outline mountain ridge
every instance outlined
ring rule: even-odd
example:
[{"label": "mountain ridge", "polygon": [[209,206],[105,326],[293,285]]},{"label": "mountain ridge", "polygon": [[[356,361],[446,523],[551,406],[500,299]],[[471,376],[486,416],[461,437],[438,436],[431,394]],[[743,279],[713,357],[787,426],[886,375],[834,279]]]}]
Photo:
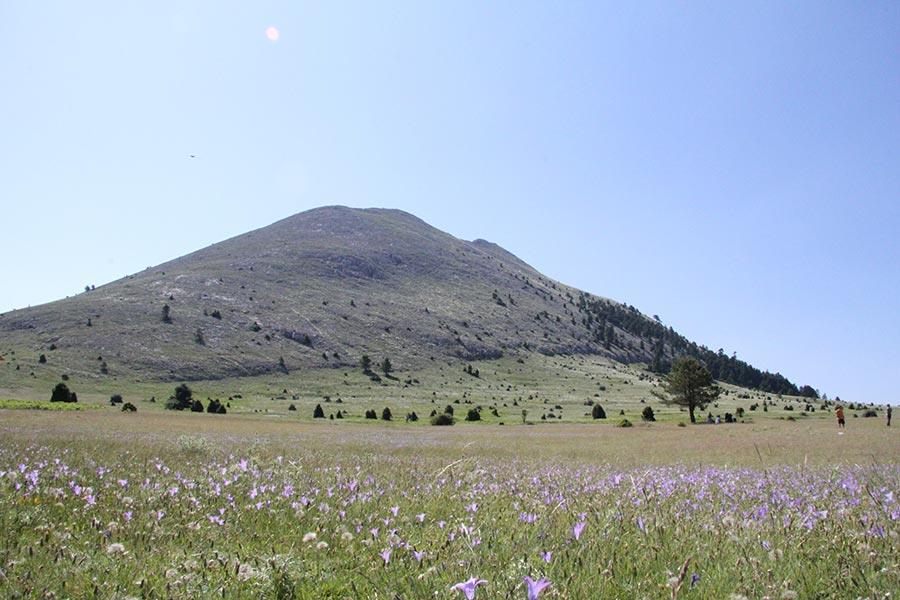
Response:
[{"label": "mountain ridge", "polygon": [[363,354],[387,356],[397,364],[414,365],[441,359],[473,361],[526,352],[599,355],[624,363],[644,363],[662,373],[677,355],[693,354],[705,361],[717,377],[730,382],[752,381],[766,391],[796,393],[796,386],[779,375],[761,372],[738,360],[717,355],[623,303],[590,294],[547,277],[499,245],[480,239],[466,242],[432,226],[412,214],[395,209],[327,206],[305,211],[65,299],[0,315],[6,353],[14,349],[43,355],[59,368],[101,378],[116,373],[163,379],[211,379],[288,370],[355,365]]}]

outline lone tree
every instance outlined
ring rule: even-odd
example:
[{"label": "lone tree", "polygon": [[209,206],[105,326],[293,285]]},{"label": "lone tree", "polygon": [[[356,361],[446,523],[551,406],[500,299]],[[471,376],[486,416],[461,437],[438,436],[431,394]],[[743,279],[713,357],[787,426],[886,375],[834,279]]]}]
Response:
[{"label": "lone tree", "polygon": [[381,369],[385,376],[389,376],[392,371],[393,371],[393,367],[389,358],[385,358],[381,364]]},{"label": "lone tree", "polygon": [[684,357],[676,360],[670,372],[667,377],[666,390],[672,397],[664,400],[665,404],[674,404],[688,408],[691,423],[696,423],[695,414],[695,409],[702,410],[719,396],[720,390],[715,384],[710,372],[696,359],[692,357]]},{"label": "lone tree", "polygon": [[318,403],[314,409],[313,416],[313,418],[325,418],[324,411],[319,403]]},{"label": "lone tree", "polygon": [[167,303],[162,308],[162,322],[167,323],[167,324],[173,322],[170,314],[170,307]]},{"label": "lone tree", "polygon": [[368,373],[371,369],[372,362],[369,356],[364,354],[360,360],[360,365],[364,373]]}]

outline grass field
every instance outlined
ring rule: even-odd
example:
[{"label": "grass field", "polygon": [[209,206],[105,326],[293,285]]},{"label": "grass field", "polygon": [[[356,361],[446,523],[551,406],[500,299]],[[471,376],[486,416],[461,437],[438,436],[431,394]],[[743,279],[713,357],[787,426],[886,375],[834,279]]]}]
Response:
[{"label": "grass field", "polygon": [[671,423],[640,424],[630,430],[607,425],[565,423],[506,426],[413,427],[401,423],[313,422],[291,421],[256,413],[222,416],[151,411],[132,414],[103,410],[64,413],[0,409],[0,594],[5,597],[464,598],[467,590],[450,588],[473,578],[486,581],[475,588],[475,598],[530,598],[526,578],[550,581],[540,598],[888,598],[900,588],[898,565],[900,438],[879,419],[853,419],[844,433],[824,418],[793,422],[770,417],[747,424],[679,427]]},{"label": "grass field", "polygon": [[[385,407],[390,408],[395,420],[402,420],[408,412],[416,412],[424,426],[432,410],[442,412],[447,405],[453,405],[457,419],[462,420],[469,409],[480,407],[481,424],[521,423],[524,408],[528,422],[557,423],[591,422],[589,402],[602,404],[610,421],[640,421],[643,408],[651,406],[659,422],[688,422],[688,414],[677,407],[664,406],[657,396],[660,380],[637,365],[627,366],[597,357],[583,356],[548,357],[533,353],[520,360],[509,358],[471,363],[479,371],[479,378],[463,372],[467,363],[456,361],[437,362],[427,369],[404,370],[400,364],[392,379],[382,377],[380,384],[372,381],[357,368],[311,369],[258,377],[188,382],[197,399],[217,398],[228,405],[229,413],[260,414],[296,421],[311,421],[315,405],[321,404],[327,417],[342,410],[346,420],[361,421],[366,410],[375,410],[379,416]],[[833,419],[831,409],[822,410],[821,402],[812,402],[812,411],[807,411],[808,399],[761,393],[723,384],[724,395],[699,416],[733,414],[743,407],[746,421],[773,418],[806,420]],[[141,412],[163,410],[163,404],[179,382],[141,381],[124,378],[102,378],[68,374],[68,386],[78,394],[81,404],[108,407],[111,394],[121,394]],[[0,397],[47,402],[53,387],[65,373],[45,365],[25,375],[7,365],[0,368]],[[861,402],[856,410],[847,409],[849,419],[865,413]],[[873,409],[879,410],[883,399],[872,399]]]}]

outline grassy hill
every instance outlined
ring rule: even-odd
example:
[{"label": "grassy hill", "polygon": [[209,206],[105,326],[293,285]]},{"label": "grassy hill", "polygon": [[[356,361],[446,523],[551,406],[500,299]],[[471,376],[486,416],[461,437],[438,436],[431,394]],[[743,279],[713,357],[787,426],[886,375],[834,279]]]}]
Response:
[{"label": "grassy hill", "polygon": [[96,382],[121,378],[149,381],[212,380],[355,366],[365,353],[377,363],[387,356],[399,369],[427,369],[434,364],[545,356],[591,356],[623,364],[638,364],[661,370],[678,354],[695,354],[704,360],[719,379],[775,393],[795,394],[798,388],[780,376],[761,372],[741,361],[715,354],[625,304],[594,296],[550,279],[495,244],[483,240],[465,241],[436,229],[412,215],[396,210],[327,207],[311,210],[63,300],[0,315],[0,370],[3,380],[68,376]]}]

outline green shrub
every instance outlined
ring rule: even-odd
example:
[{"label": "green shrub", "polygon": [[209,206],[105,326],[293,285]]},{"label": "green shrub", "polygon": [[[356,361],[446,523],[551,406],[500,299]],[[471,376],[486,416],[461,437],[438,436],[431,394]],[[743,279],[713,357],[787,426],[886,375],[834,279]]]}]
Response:
[{"label": "green shrub", "polygon": [[65,383],[58,383],[54,388],[52,392],[50,402],[77,402],[77,397],[75,393],[70,391],[68,387]]},{"label": "green shrub", "polygon": [[593,419],[606,419],[606,415],[605,411],[600,404],[594,404],[592,408],[591,414]]},{"label": "green shrub", "polygon": [[633,427],[633,425],[627,418],[622,420],[621,421],[618,425],[618,427],[622,427],[625,428],[629,427]]},{"label": "green shrub", "polygon": [[319,419],[321,418],[325,418],[324,411],[321,406],[321,404],[317,404],[314,410],[313,414],[313,418]]},{"label": "green shrub", "polygon": [[469,409],[465,418],[466,421],[481,421],[480,411],[475,408],[471,408],[473,409]]},{"label": "green shrub", "polygon": [[643,421],[648,422],[654,422],[656,421],[653,409],[649,406],[647,406],[643,409],[641,417]]},{"label": "green shrub", "polygon": [[434,416],[430,420],[431,425],[436,426],[449,426],[454,425],[455,421],[454,417],[450,414],[446,413],[442,413]]}]

